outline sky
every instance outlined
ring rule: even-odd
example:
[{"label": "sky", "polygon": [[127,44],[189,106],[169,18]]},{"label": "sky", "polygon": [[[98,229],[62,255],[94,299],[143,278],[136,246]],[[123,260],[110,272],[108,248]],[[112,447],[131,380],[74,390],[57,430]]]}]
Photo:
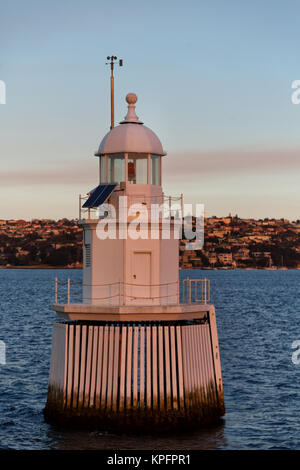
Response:
[{"label": "sky", "polygon": [[127,111],[125,97],[128,92],[135,92],[138,96],[136,111],[140,119],[158,135],[167,154],[163,162],[163,187],[165,194],[175,196],[183,192],[185,202],[204,203],[206,216],[236,214],[242,217],[300,219],[300,106],[292,103],[292,82],[300,79],[299,45],[300,41],[300,0],[250,0],[126,0],[105,1],[99,0],[0,0],[1,14],[0,37],[0,80],[6,83],[6,104],[0,104],[0,219],[78,218],[78,194],[85,194],[98,184],[98,159],[93,155],[110,126],[109,66],[105,65],[107,55],[115,55],[124,60],[124,66],[115,70],[115,112],[116,124],[123,119]]}]

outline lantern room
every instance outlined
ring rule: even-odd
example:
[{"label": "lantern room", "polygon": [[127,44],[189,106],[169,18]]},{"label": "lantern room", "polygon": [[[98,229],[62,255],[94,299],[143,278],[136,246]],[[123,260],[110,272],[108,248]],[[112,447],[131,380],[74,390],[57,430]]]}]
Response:
[{"label": "lantern room", "polygon": [[130,93],[125,97],[128,104],[128,111],[126,116],[120,124],[107,133],[101,142],[98,151],[94,154],[99,157],[99,178],[100,184],[119,184],[123,182],[130,184],[145,185],[156,185],[161,186],[161,162],[162,156],[166,155],[159,139],[154,132],[140,121],[135,112],[135,104],[138,98],[134,93]]}]

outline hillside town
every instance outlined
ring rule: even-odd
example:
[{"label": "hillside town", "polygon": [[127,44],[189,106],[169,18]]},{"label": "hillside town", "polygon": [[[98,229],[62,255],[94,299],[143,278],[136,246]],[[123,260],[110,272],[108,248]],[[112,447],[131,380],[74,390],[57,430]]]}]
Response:
[{"label": "hillside town", "polygon": [[[181,269],[229,269],[240,268],[251,269],[255,268],[266,269],[300,269],[300,220],[291,222],[284,219],[242,219],[236,216],[226,217],[206,217],[204,225],[204,247],[200,250],[186,250],[187,239],[181,239],[179,244],[180,264]],[[20,220],[0,220],[0,268],[36,267],[43,268],[51,267],[82,268],[82,230],[77,224],[76,220],[61,219],[57,221],[45,219],[40,220],[36,219],[30,221]],[[195,230],[196,222],[193,218],[193,227]]]}]

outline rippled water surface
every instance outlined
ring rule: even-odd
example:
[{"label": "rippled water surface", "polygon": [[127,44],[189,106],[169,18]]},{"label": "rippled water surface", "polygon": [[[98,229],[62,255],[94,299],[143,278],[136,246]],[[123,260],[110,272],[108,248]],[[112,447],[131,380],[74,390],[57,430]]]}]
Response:
[{"label": "rippled water surface", "polygon": [[42,412],[46,399],[51,350],[52,330],[55,314],[51,309],[53,299],[55,275],[62,280],[68,277],[75,281],[81,280],[81,270],[0,270],[0,339],[6,343],[6,365],[0,365],[0,449],[23,449],[300,449],[300,365],[293,365],[291,344],[295,340],[300,340],[300,271],[229,270],[225,271],[181,271],[181,277],[207,278],[211,280],[212,301],[216,308],[226,409],[226,415],[221,426],[186,435],[157,437],[127,436],[96,432],[64,430],[48,425],[44,421]]}]

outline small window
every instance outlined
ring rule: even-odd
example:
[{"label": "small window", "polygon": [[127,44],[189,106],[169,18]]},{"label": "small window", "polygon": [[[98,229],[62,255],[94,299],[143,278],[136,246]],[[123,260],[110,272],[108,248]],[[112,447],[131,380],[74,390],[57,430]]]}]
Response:
[{"label": "small window", "polygon": [[106,183],[106,161],[105,156],[101,156],[100,159],[100,183]]},{"label": "small window", "polygon": [[91,246],[90,244],[86,244],[85,247],[85,267],[90,267],[91,265]]},{"label": "small window", "polygon": [[151,184],[154,185],[160,185],[160,176],[161,178],[160,171],[160,161],[161,157],[156,155],[152,155],[151,158]]},{"label": "small window", "polygon": [[108,183],[115,183],[119,184],[120,182],[125,181],[125,159],[124,154],[111,154],[113,155],[109,155],[108,162]]}]

